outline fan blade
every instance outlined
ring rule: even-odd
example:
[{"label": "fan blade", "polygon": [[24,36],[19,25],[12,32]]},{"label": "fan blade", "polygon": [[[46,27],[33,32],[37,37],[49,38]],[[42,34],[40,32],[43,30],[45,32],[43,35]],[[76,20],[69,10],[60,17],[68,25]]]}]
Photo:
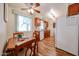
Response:
[{"label": "fan blade", "polygon": [[40,13],[40,11],[35,9],[33,9],[35,12]]},{"label": "fan blade", "polygon": [[40,5],[40,3],[35,3],[35,7],[41,6]]},{"label": "fan blade", "polygon": [[21,8],[21,10],[28,10],[28,8]]}]

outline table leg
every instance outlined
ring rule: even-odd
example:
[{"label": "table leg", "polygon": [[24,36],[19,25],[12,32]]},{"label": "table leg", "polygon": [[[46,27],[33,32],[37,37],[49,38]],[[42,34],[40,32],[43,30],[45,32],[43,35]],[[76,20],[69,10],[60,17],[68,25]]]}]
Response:
[{"label": "table leg", "polygon": [[19,50],[20,49],[15,49],[15,55],[18,56]]}]

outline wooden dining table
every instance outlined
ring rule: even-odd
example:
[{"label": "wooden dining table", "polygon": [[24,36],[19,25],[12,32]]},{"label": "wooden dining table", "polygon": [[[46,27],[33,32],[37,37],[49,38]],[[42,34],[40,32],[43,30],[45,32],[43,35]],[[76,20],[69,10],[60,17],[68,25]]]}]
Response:
[{"label": "wooden dining table", "polygon": [[[22,38],[25,40],[21,41],[18,41],[17,38],[10,38],[8,42],[6,50],[13,50],[15,55],[17,56],[19,53],[20,49],[23,49],[27,47],[32,43],[34,42],[35,43],[36,42],[34,37],[30,38]],[[35,46],[34,49],[33,53],[35,54]]]}]

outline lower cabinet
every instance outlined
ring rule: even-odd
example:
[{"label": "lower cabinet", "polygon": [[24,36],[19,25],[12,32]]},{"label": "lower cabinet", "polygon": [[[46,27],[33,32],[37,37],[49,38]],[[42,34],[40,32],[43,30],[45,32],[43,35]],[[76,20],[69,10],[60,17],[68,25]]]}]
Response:
[{"label": "lower cabinet", "polygon": [[45,30],[44,33],[44,38],[50,37],[50,30]]}]

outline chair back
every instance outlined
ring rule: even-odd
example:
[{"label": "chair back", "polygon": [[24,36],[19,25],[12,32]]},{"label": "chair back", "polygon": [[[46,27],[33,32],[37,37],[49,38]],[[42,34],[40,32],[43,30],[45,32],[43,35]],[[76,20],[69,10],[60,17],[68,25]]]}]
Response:
[{"label": "chair back", "polygon": [[34,31],[33,35],[36,39],[37,42],[40,41],[40,31]]},{"label": "chair back", "polygon": [[23,32],[16,32],[14,33],[13,34],[13,38],[16,38],[18,36],[16,35],[23,34]]}]

